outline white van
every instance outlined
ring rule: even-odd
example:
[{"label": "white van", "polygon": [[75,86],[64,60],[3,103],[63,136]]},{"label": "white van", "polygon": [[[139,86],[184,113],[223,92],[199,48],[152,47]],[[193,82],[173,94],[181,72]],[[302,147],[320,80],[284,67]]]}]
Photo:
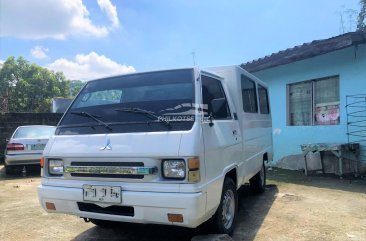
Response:
[{"label": "white van", "polygon": [[48,212],[73,214],[103,227],[112,221],[174,225],[194,228],[210,219],[216,227],[217,232],[231,234],[234,228],[238,204],[237,189],[248,181],[254,192],[261,193],[265,188],[265,171],[264,162],[272,160],[271,116],[266,85],[256,78],[237,66],[211,68],[210,71],[191,68],[130,74],[90,81],[85,85],[64,115],[57,127],[55,135],[50,139],[44,151],[42,183],[38,188],[39,199],[42,206]]}]

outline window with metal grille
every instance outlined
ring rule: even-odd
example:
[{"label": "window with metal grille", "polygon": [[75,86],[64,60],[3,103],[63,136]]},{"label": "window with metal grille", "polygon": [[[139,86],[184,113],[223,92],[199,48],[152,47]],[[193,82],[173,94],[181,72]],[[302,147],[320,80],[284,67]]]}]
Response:
[{"label": "window with metal grille", "polygon": [[339,75],[325,78],[290,84],[287,87],[287,101],[288,105],[287,114],[287,125],[292,126],[324,125],[338,125],[340,121],[339,96]]}]

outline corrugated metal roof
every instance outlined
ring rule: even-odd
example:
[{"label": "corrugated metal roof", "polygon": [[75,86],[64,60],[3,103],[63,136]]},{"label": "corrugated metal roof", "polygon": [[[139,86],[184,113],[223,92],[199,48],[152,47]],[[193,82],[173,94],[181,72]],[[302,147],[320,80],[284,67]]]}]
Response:
[{"label": "corrugated metal roof", "polygon": [[362,44],[366,43],[366,33],[362,32],[352,32],[330,38],[319,40],[315,40],[309,43],[305,43],[301,45],[278,52],[265,57],[242,64],[241,67],[250,72],[255,72],[266,69],[310,58],[320,55],[339,50],[355,45]]}]

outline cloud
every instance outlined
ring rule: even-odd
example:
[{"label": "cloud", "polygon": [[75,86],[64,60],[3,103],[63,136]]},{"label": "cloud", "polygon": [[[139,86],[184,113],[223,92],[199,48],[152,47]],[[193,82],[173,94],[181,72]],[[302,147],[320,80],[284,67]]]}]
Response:
[{"label": "cloud", "polygon": [[39,59],[43,59],[48,58],[47,54],[45,53],[49,51],[49,49],[42,46],[37,46],[33,47],[30,51],[31,55],[35,58]]},{"label": "cloud", "polygon": [[87,80],[110,76],[114,75],[131,73],[135,72],[135,68],[132,66],[123,65],[116,62],[108,58],[103,55],[99,55],[93,51],[88,54],[79,54],[75,56],[75,60],[68,60],[64,58],[57,59],[52,63],[47,66],[51,70],[63,72],[68,79],[75,80]]},{"label": "cloud", "polygon": [[1,17],[0,26],[0,36],[8,36],[31,39],[42,39],[46,38],[63,39],[73,35],[82,35],[98,37],[105,37],[111,29],[119,25],[116,7],[108,0],[97,0],[101,9],[107,16],[111,22],[111,26],[96,26],[89,17],[89,12],[81,0],[25,0],[13,0],[5,1],[1,0],[1,6],[0,13]]},{"label": "cloud", "polygon": [[107,14],[107,16],[112,23],[113,28],[114,27],[118,27],[119,25],[119,20],[118,18],[116,6],[113,5],[110,0],[97,0],[97,2],[101,10]]}]

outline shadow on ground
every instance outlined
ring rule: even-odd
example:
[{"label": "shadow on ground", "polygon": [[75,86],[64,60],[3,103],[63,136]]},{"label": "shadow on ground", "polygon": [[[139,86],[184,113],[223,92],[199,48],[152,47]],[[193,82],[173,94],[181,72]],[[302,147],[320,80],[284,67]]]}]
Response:
[{"label": "shadow on ground", "polygon": [[[98,227],[91,228],[75,237],[72,241],[111,240],[150,241],[186,241],[190,240],[195,236],[213,233],[208,221],[197,228],[193,229],[168,226],[153,225],[131,224],[124,223],[112,228],[107,229]],[[248,186],[243,186],[239,191],[239,212],[235,232],[233,236],[234,240],[253,240],[272,204],[278,192],[277,186],[272,185],[268,185],[265,193],[261,195],[253,195]]]},{"label": "shadow on ground", "polygon": [[30,178],[36,177],[40,177],[41,169],[39,165],[27,165],[25,169],[25,173],[23,170],[24,166],[18,166],[16,167],[16,171],[14,174],[10,174],[10,175],[5,174],[5,167],[2,165],[0,165],[0,179],[3,180],[11,180],[20,179],[25,177]]},{"label": "shadow on ground", "polygon": [[250,241],[254,240],[263,222],[275,200],[277,196],[278,190],[277,186],[271,184],[266,186],[265,194],[258,195],[254,195],[250,190],[248,185],[243,186],[239,191],[239,213],[237,221],[237,225],[234,232],[233,237],[234,240],[241,240]]},{"label": "shadow on ground", "polygon": [[301,171],[297,171],[280,169],[274,168],[273,170],[268,172],[267,179],[270,181],[274,181],[274,183],[281,182],[315,187],[319,188],[323,188],[339,190],[345,191],[352,192],[366,193],[366,178],[363,177],[355,178],[350,175],[343,178],[345,179],[341,179],[337,176],[332,174],[316,174],[314,173],[308,176],[307,176]]}]

